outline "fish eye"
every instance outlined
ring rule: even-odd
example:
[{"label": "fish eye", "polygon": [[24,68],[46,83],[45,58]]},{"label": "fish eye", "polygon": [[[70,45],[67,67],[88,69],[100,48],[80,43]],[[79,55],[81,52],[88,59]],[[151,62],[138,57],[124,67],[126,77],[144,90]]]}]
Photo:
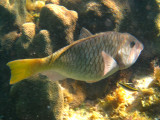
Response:
[{"label": "fish eye", "polygon": [[130,47],[133,48],[135,44],[135,42],[133,40],[130,44]]}]

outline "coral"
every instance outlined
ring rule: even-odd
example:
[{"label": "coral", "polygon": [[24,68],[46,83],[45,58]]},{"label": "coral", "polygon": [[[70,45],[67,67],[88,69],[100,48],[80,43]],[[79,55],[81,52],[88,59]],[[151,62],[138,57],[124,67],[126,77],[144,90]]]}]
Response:
[{"label": "coral", "polygon": [[25,0],[0,0],[0,67],[1,65],[0,70],[0,95],[2,99],[0,101],[0,114],[7,114],[8,110],[6,108],[8,98],[9,94],[9,89],[10,87],[8,83],[9,81],[9,73],[8,75],[9,70],[6,65],[7,62],[16,58],[15,56],[16,54],[15,50],[12,48],[14,48],[14,44],[16,41],[20,36],[21,29],[21,25],[25,22],[26,10],[24,6],[25,6]]},{"label": "coral", "polygon": [[99,102],[99,106],[103,108],[108,114],[111,117],[119,115],[122,117],[125,117],[127,115],[126,111],[127,113],[126,109],[126,105],[130,105],[134,99],[132,96],[132,93],[126,93],[128,92],[123,89],[123,88],[119,87],[121,88],[118,88],[110,94],[107,95],[104,99]]},{"label": "coral", "polygon": [[16,52],[18,57],[25,58],[28,56],[29,57],[44,57],[49,55],[52,54],[52,49],[50,35],[48,31],[46,30],[42,30],[38,33],[36,34],[35,28],[35,24],[33,23],[26,23],[22,25],[22,34],[18,40],[17,40],[15,44],[16,44],[16,48],[15,46]]},{"label": "coral", "polygon": [[[26,0],[26,7],[27,11],[26,18],[26,22],[34,22],[36,25],[37,27],[39,23],[40,12],[43,7],[48,3],[53,3],[51,2],[44,0],[33,0],[35,1],[31,0]],[[54,0],[53,2],[54,5]],[[56,1],[55,2],[56,4]]]},{"label": "coral", "polygon": [[[37,77],[25,80],[16,84],[13,86],[12,87],[10,93],[10,102],[12,106],[12,109],[14,113],[15,114],[11,117],[13,118],[17,120],[17,119],[26,120],[45,120],[49,119],[56,120],[62,120],[63,108],[63,94],[61,89],[58,83],[56,82],[49,81],[46,77],[42,76],[38,77]],[[10,114],[9,117],[11,118]]]},{"label": "coral", "polygon": [[5,8],[9,8],[10,6],[9,5],[9,1],[7,0],[1,0],[0,3],[0,5],[4,7]]},{"label": "coral", "polygon": [[33,38],[35,34],[35,24],[33,23],[26,23],[22,25],[22,34],[26,36],[24,36],[24,41],[30,40],[33,39]]},{"label": "coral", "polygon": [[31,11],[35,10],[35,7],[34,2],[33,2],[30,0],[26,0],[26,7],[27,11]]},{"label": "coral", "polygon": [[[75,29],[76,22],[78,18],[77,12],[69,10],[62,6],[57,5],[53,4],[47,4],[46,6],[42,8],[40,15],[40,21],[39,23],[40,29],[45,29],[49,31],[52,40],[53,46],[57,47],[54,49],[56,50],[64,46],[65,46],[70,43],[73,42],[73,33]],[[54,45],[55,43],[56,45],[56,46]]]},{"label": "coral", "polygon": [[45,6],[45,2],[43,1],[36,1],[35,4],[35,9],[40,12],[40,10],[43,9],[41,8]]},{"label": "coral", "polygon": [[45,1],[34,1],[34,2],[31,0],[26,0],[26,8],[29,12],[34,11],[40,12],[41,8],[45,6]]},{"label": "coral", "polygon": [[[156,56],[159,56],[160,50],[159,37],[158,37],[160,32],[159,31],[159,11],[159,7],[158,0],[151,0],[140,2],[138,1],[140,0],[136,0],[134,1],[130,1],[130,12],[129,10],[127,14],[125,14],[124,18],[119,26],[119,30],[123,32],[128,32],[135,35],[138,38],[140,38],[145,47],[141,55],[141,58],[145,61],[149,61]],[[145,20],[145,25],[144,23]],[[146,25],[147,23],[147,27]]]},{"label": "coral", "polygon": [[91,12],[95,15],[101,17],[102,16],[102,12],[100,8],[101,8],[101,4],[100,4],[96,2],[90,1],[92,2],[87,3],[86,6],[86,11],[84,12],[89,13]]},{"label": "coral", "polygon": [[[113,29],[117,30],[119,29],[119,25],[123,19],[125,15],[125,12],[129,11],[128,2],[127,0],[120,1],[114,0],[99,0],[101,1],[95,0],[90,0],[86,1],[80,0],[68,0],[70,1],[61,0],[60,3],[62,5],[70,9],[72,9],[78,12],[79,14],[79,21],[78,19],[79,28],[84,27],[88,28],[89,29],[94,33],[104,31],[113,30]],[[89,23],[91,24],[88,24]]]},{"label": "coral", "polygon": [[39,21],[40,11],[42,8],[43,7],[44,7],[46,3],[44,2],[46,1],[38,1],[26,0],[26,10],[27,8],[26,22],[35,22],[33,23],[38,24]]},{"label": "coral", "polygon": [[[158,118],[159,105],[160,77],[159,67],[154,67],[154,82],[152,76],[147,77],[151,72],[147,69],[153,70],[148,65],[152,58],[160,55],[159,42],[160,29],[159,0],[151,0],[138,2],[140,0],[69,0],[8,0],[0,0],[0,27],[0,65],[1,63],[0,73],[1,83],[5,83],[8,91],[9,87],[8,82],[9,78],[8,71],[9,71],[5,65],[8,61],[19,58],[44,57],[50,55],[55,51],[73,42],[73,35],[75,30],[75,39],[78,39],[78,31],[83,27],[85,27],[94,33],[111,30],[131,33],[144,43],[145,48],[140,58],[132,68],[122,71],[99,82],[90,84],[82,82],[71,80],[62,81],[61,84],[64,88],[63,90],[66,110],[64,112],[65,117],[69,119],[97,119],[101,120],[114,119],[124,119],[128,120],[133,119],[151,119],[147,116]],[[23,81],[15,85],[11,89],[11,96],[9,107],[13,109],[9,115],[20,118],[27,119],[31,117],[35,119],[48,119],[47,115],[56,119],[55,115],[57,108],[61,115],[62,110],[61,108],[62,104],[56,102],[62,102],[62,99],[55,95],[62,95],[62,91],[58,94],[59,88],[57,83],[54,83],[43,78],[37,81],[32,79]],[[146,88],[139,92],[129,93],[119,87],[117,89],[116,82],[120,80],[127,82],[132,80],[135,87]],[[3,110],[3,102],[0,101],[0,112],[8,114],[8,109]],[[149,61],[147,65],[145,61]],[[91,100],[84,101],[89,98]],[[145,115],[141,113],[145,111]],[[153,81],[154,84],[149,84]],[[25,23],[29,21],[32,23]],[[137,67],[139,64],[141,68]],[[137,78],[138,75],[141,79]],[[6,91],[5,94],[9,94]],[[46,104],[40,104],[44,102]],[[54,106],[55,103],[58,106]],[[98,100],[97,98],[102,98]]]},{"label": "coral", "polygon": [[[79,29],[82,27],[86,27],[86,28],[91,30],[92,34],[93,33],[104,31],[113,30],[124,32],[128,32],[134,35],[142,41],[145,47],[145,48],[142,53],[142,59],[147,60],[154,57],[155,56],[160,55],[160,47],[159,36],[160,32],[159,21],[160,16],[158,10],[159,12],[160,7],[159,2],[158,0],[152,0],[140,2],[137,0],[133,1],[127,0],[100,0],[102,1],[94,0],[95,1],[91,0],[86,1],[80,0],[71,0],[67,1],[65,0],[61,0],[59,5],[63,5],[69,9],[71,9],[77,11],[79,15],[78,25],[77,29]],[[144,19],[145,21],[146,24],[144,24]],[[148,26],[145,25],[147,24]]]},{"label": "coral", "polygon": [[[20,36],[19,32],[18,34],[17,31],[11,31],[13,32],[8,32],[10,33],[3,35],[5,36],[0,36],[1,37],[0,40],[1,38],[0,42],[1,41],[0,45],[2,50],[6,51],[10,52],[8,51],[13,52],[10,50],[12,49],[15,42]],[[14,55],[12,53],[10,54]]]},{"label": "coral", "polygon": [[[4,12],[1,12],[0,17],[3,17],[1,18],[2,22],[0,24],[0,29],[3,25],[3,29],[5,27],[10,29],[6,29],[8,30],[13,30],[13,27],[16,31],[15,26],[18,27],[20,27],[24,22],[25,24],[26,11],[25,2],[27,1],[23,0],[24,1],[20,0],[1,0],[0,3],[0,11],[2,11]],[[1,28],[0,30],[2,30]]]},{"label": "coral", "polygon": [[160,96],[160,91],[154,88],[155,89],[153,94],[146,95],[146,94],[142,96],[141,97],[141,102],[140,100],[139,106],[141,106],[139,109],[140,112],[145,112],[148,116],[153,117],[151,118],[158,117],[159,116],[159,112],[158,112],[160,109],[159,110],[160,106],[160,98],[159,100]]},{"label": "coral", "polygon": [[87,120],[109,120],[107,114],[105,113],[101,110],[101,112],[98,108],[97,110],[97,103],[96,105],[95,101],[85,101],[85,103],[84,103],[80,106],[78,108],[74,108],[74,109],[68,107],[68,106],[64,108],[65,114],[64,113],[64,117],[63,119],[68,120],[75,119],[73,120],[78,120],[82,119]]},{"label": "coral", "polygon": [[[159,38],[160,34],[160,14],[158,13],[157,17],[155,19],[155,23],[157,30],[158,28],[158,34],[157,35]],[[158,7],[158,10],[160,10],[160,1],[159,0],[155,0],[156,3]]]},{"label": "coral", "polygon": [[[77,18],[77,13],[73,11],[69,11],[65,8],[57,5],[52,5],[50,4],[43,8],[41,13],[40,23],[41,29],[48,29],[46,30],[42,30],[37,34],[35,35],[36,28],[34,23],[26,23],[22,25],[22,34],[18,40],[16,42],[16,47],[15,45],[16,52],[18,57],[25,58],[28,56],[29,57],[43,57],[52,54],[53,50],[52,52],[53,49],[54,51],[68,44],[73,41],[73,32],[75,27],[75,23]],[[43,10],[44,8],[44,12],[46,11],[45,9],[47,9],[49,14],[45,14],[44,15]],[[57,13],[56,8],[57,9],[59,9],[61,14]],[[57,23],[62,25],[61,27],[56,25]],[[50,13],[50,9],[48,9],[48,7],[54,10],[51,11]],[[57,28],[51,29],[54,27],[52,26],[57,26]],[[50,19],[45,20],[48,16]],[[59,32],[57,31],[61,31],[61,33]],[[49,17],[49,16],[51,15],[51,17]],[[53,19],[56,18],[57,17],[57,19]],[[52,21],[55,20],[55,22]],[[39,51],[40,49],[41,51],[41,52]],[[59,40],[62,39],[61,41]],[[66,15],[67,13],[67,17]],[[58,43],[59,41],[59,45]]]},{"label": "coral", "polygon": [[145,113],[141,113],[137,111],[134,112],[130,114],[126,117],[125,116],[124,120],[152,120],[152,119],[148,117]]},{"label": "coral", "polygon": [[18,40],[17,40],[15,44],[16,44],[16,48],[15,48],[17,52],[17,56],[22,57],[22,58],[28,56],[30,55],[28,54],[30,54],[28,49],[33,40],[33,39],[35,35],[35,24],[33,23],[26,23],[22,25],[22,34]]},{"label": "coral", "polygon": [[109,77],[105,78],[105,79],[98,82],[87,84],[89,83],[85,83],[85,85],[83,86],[86,92],[87,99],[94,100],[98,98],[101,98],[105,96],[105,94],[109,93],[111,91],[109,90],[114,90],[116,85],[116,82],[120,79],[117,77],[119,77],[117,73],[115,73],[115,74]]},{"label": "coral", "polygon": [[13,3],[12,3],[8,0],[1,0],[0,3],[0,11],[4,11],[0,13],[0,20],[1,18],[0,27],[0,34],[2,35],[9,34],[9,32],[13,32],[14,31],[19,32],[20,26],[25,22],[26,10],[24,6],[25,6],[25,0],[23,1],[15,0],[13,5]]},{"label": "coral", "polygon": [[143,78],[142,78],[138,80],[137,79],[136,87],[139,87],[139,91],[138,94],[135,99],[130,105],[130,106],[127,107],[127,111],[132,113],[136,111],[140,111],[138,112],[142,113],[144,112],[148,117],[153,118],[158,117],[159,113],[158,113],[160,106],[159,108],[160,99],[159,101],[160,95],[159,96],[160,92],[159,87],[156,83],[155,85],[156,81],[153,78],[149,77],[145,77]]},{"label": "coral", "polygon": [[66,104],[69,104],[70,108],[74,108],[80,105],[82,104],[80,103],[83,103],[86,98],[86,94],[84,89],[83,86],[83,81],[82,83],[78,81],[69,80],[65,80],[61,82],[62,87],[64,88],[63,93],[64,91],[64,99]]},{"label": "coral", "polygon": [[103,4],[110,9],[111,13],[112,11],[113,17],[114,15],[116,19],[115,21],[116,23],[121,22],[119,21],[123,19],[123,11],[121,10],[123,10],[121,6],[120,8],[120,3],[119,5],[117,1],[117,4],[115,0],[102,0],[102,4]]},{"label": "coral", "polygon": [[54,4],[57,4],[57,6],[60,2],[60,0],[47,0],[46,2]]},{"label": "coral", "polygon": [[160,67],[159,66],[155,66],[157,67],[154,67],[154,78],[158,83],[160,86]]},{"label": "coral", "polygon": [[26,0],[16,0],[14,1],[14,5],[13,9],[15,10],[17,21],[18,24],[21,25],[24,23],[25,23],[26,19],[26,13],[27,13],[25,5],[26,5]]},{"label": "coral", "polygon": [[51,41],[49,32],[46,30],[41,30],[34,38],[31,44],[28,49],[29,51],[30,49],[30,55],[36,57],[44,57],[52,54],[53,53],[52,50],[53,48],[51,44]]}]

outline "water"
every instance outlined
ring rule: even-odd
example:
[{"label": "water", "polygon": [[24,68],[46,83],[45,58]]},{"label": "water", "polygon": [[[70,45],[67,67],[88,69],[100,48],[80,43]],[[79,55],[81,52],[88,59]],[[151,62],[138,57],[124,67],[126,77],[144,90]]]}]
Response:
[{"label": "water", "polygon": [[[150,120],[159,119],[160,100],[159,92],[160,94],[160,70],[159,68],[160,44],[159,38],[160,34],[160,16],[159,12],[160,8],[160,0],[141,0],[143,1],[135,0],[68,0],[70,1],[62,0],[0,0],[0,120],[61,120],[77,120],[81,119],[88,120],[98,120],[123,119],[127,120],[134,119]],[[79,34],[82,27],[87,28],[91,33],[95,34],[100,32],[109,31],[126,32],[133,35],[144,44],[144,49],[135,64],[128,69],[120,71],[105,79],[95,83],[87,83],[70,79],[59,81],[59,83],[51,81],[42,75],[38,75],[22,81],[14,85],[9,85],[10,75],[10,70],[6,65],[7,62],[18,59],[31,58],[41,58],[50,55],[57,50],[78,40]],[[126,83],[132,83],[132,86],[145,90],[142,92],[129,92],[117,85],[120,80]]]}]

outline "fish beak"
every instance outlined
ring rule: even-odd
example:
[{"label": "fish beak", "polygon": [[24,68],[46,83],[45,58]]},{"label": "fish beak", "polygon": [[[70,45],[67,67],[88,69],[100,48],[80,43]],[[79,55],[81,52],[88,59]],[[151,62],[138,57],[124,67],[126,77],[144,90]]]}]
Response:
[{"label": "fish beak", "polygon": [[144,48],[144,46],[141,42],[138,47],[140,50],[141,52]]},{"label": "fish beak", "polygon": [[135,57],[139,58],[138,57],[141,53],[144,48],[144,45],[141,43],[140,43],[137,50],[137,56]]},{"label": "fish beak", "polygon": [[137,59],[141,53],[141,52],[144,48],[143,44],[141,43],[139,43],[138,45],[137,43],[136,50],[135,49],[131,51],[130,58],[129,56],[129,61],[133,62],[132,63],[132,64],[136,62]]}]

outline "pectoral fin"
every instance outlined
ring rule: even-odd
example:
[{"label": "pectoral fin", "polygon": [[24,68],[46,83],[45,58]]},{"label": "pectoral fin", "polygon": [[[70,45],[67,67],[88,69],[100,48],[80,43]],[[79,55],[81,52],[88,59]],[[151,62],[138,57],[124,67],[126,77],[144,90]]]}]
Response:
[{"label": "pectoral fin", "polygon": [[117,67],[117,62],[109,55],[103,51],[102,50],[102,55],[104,63],[104,76]]},{"label": "pectoral fin", "polygon": [[85,28],[83,27],[80,32],[79,40],[80,39],[85,38],[93,35],[92,34],[92,33]]}]

